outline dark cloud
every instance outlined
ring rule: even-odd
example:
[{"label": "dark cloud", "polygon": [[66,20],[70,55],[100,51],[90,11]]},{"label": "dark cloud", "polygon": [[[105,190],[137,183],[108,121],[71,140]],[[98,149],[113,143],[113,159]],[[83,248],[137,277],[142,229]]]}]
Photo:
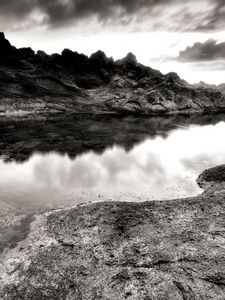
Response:
[{"label": "dark cloud", "polygon": [[7,17],[14,17],[14,21],[18,23],[19,28],[19,21],[24,22],[25,17],[31,16],[34,11],[39,12],[45,17],[39,21],[52,26],[64,26],[76,21],[94,16],[98,18],[99,22],[105,22],[110,21],[116,24],[125,24],[124,27],[133,22],[151,22],[151,29],[159,28],[166,30],[192,30],[196,31],[215,30],[225,29],[225,0],[185,0],[185,4],[183,0],[15,0],[0,0],[0,19],[3,18],[7,24]]},{"label": "dark cloud", "polygon": [[34,6],[34,1],[30,0],[16,0],[18,1],[12,0],[1,0],[0,3],[0,14],[1,16],[10,17],[17,17],[19,18],[25,16],[31,12],[33,10]]},{"label": "dark cloud", "polygon": [[179,53],[178,60],[185,62],[207,62],[221,60],[225,60],[225,42],[223,42],[217,43],[217,41],[212,39],[210,39],[205,42],[202,43],[198,42],[193,45],[188,47],[184,50]]},{"label": "dark cloud", "polygon": [[225,29],[225,0],[210,0],[209,3],[214,5],[212,9],[208,10],[208,12],[198,25],[195,28],[196,31],[212,31],[220,29]]},{"label": "dark cloud", "polygon": [[101,20],[115,19],[117,22],[121,18],[125,16],[131,16],[136,14],[141,11],[146,10],[150,12],[154,7],[167,4],[170,2],[178,1],[176,0],[114,0],[64,0],[59,1],[53,0],[38,0],[37,3],[38,7],[46,14],[51,24],[57,24],[71,21],[91,16],[97,16]]},{"label": "dark cloud", "polygon": [[54,23],[69,22],[71,19],[74,20],[87,17],[91,15],[95,15],[102,19],[109,18],[114,15],[116,10],[117,17],[118,16],[134,14],[141,10],[146,9],[150,9],[156,6],[164,5],[178,0],[108,0],[16,0],[0,0],[0,15],[6,15],[10,16],[19,17],[24,16],[30,13],[34,10],[37,9],[41,11],[46,14],[50,23]]}]

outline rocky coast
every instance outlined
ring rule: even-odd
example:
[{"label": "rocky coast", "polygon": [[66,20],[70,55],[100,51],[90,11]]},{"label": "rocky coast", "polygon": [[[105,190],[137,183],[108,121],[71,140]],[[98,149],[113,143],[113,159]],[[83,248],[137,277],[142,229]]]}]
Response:
[{"label": "rocky coast", "polygon": [[225,96],[222,90],[205,86],[190,85],[175,73],[164,74],[151,68],[138,63],[134,55],[130,53],[124,58],[116,61],[106,56],[104,52],[98,51],[89,57],[67,49],[63,50],[61,54],[55,54],[49,55],[42,51],[35,52],[30,48],[16,48],[6,39],[4,33],[0,33],[0,116],[17,115],[37,115],[61,113],[118,114],[143,114],[147,115],[158,114],[189,113],[224,111],[225,107]]}]

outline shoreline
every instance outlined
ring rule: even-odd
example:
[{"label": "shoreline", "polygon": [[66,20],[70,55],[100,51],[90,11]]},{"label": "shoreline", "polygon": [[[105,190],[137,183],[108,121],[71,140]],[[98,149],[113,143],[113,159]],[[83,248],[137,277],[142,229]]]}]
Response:
[{"label": "shoreline", "polygon": [[1,120],[6,120],[10,119],[14,120],[17,119],[21,120],[38,119],[51,117],[56,118],[62,116],[94,116],[98,117],[99,116],[108,116],[121,118],[126,117],[137,117],[144,118],[159,117],[157,116],[164,117],[170,117],[178,115],[185,116],[200,115],[221,114],[225,113],[225,108],[223,107],[221,108],[200,109],[196,110],[192,109],[187,109],[167,111],[163,112],[164,111],[149,112],[123,111],[119,112],[107,111],[84,112],[80,111],[53,111],[53,112],[46,110],[47,111],[24,110],[20,109],[10,110],[0,110],[0,116]]}]

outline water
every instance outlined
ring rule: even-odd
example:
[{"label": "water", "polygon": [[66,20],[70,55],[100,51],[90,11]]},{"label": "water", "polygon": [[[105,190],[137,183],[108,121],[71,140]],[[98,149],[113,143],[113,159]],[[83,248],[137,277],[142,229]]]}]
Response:
[{"label": "water", "polygon": [[28,121],[24,120],[2,121],[0,129],[0,210],[0,236],[7,243],[15,238],[25,228],[20,224],[24,217],[37,211],[105,200],[130,201],[142,201],[154,199],[159,200],[193,196],[202,192],[195,182],[198,175],[205,169],[225,162],[225,144],[223,138],[225,131],[225,115],[221,114],[214,116],[207,115],[187,116],[155,117],[149,118],[127,117],[119,118],[107,116],[68,116]]}]

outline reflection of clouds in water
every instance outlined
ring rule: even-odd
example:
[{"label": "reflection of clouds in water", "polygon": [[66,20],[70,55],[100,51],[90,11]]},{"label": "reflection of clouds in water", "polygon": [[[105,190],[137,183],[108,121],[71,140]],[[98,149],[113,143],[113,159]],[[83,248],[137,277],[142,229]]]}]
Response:
[{"label": "reflection of clouds in water", "polygon": [[[45,182],[49,184],[52,177],[53,179],[53,186],[57,181],[57,185],[73,190],[85,190],[92,189],[111,193],[114,189],[131,192],[145,192],[154,195],[166,197],[173,197],[167,189],[170,188],[177,191],[177,196],[186,194],[194,194],[200,190],[196,187],[195,179],[204,168],[218,163],[223,163],[225,159],[225,145],[220,141],[225,128],[225,123],[222,122],[214,126],[193,127],[184,129],[174,130],[166,140],[158,137],[153,140],[148,140],[137,146],[128,153],[121,148],[115,147],[106,151],[100,156],[93,153],[89,153],[79,157],[75,161],[70,161],[66,156],[60,157],[55,154],[49,155],[45,164],[40,157],[39,165],[38,169],[43,168],[43,174],[49,174],[50,179]],[[50,160],[56,160],[55,167],[51,170],[55,163]],[[51,166],[50,170],[48,167],[49,163]],[[209,162],[204,165],[205,161]]]},{"label": "reflection of clouds in water", "polygon": [[198,155],[195,156],[191,158],[186,158],[182,160],[181,161],[185,169],[190,170],[192,170],[195,174],[197,173],[198,175],[203,171],[214,166],[224,164],[225,162],[225,148],[223,151],[216,153],[210,153],[212,154],[205,153]]},{"label": "reflection of clouds in water", "polygon": [[[39,185],[51,187],[53,186],[72,189],[76,188],[79,189],[105,189],[109,188],[113,189],[115,186],[123,188],[126,187],[132,189],[144,184],[148,184],[154,177],[156,180],[161,172],[163,178],[163,168],[161,165],[159,157],[155,153],[150,153],[146,156],[146,150],[136,150],[126,153],[125,150],[115,147],[116,148],[108,150],[101,156],[97,155],[93,153],[89,153],[77,158],[76,160],[71,160],[66,156],[60,156],[56,154],[49,154],[44,156],[33,156],[36,160],[33,168],[35,180]],[[145,155],[145,160],[143,161]]]},{"label": "reflection of clouds in water", "polygon": [[150,139],[135,147],[129,152],[117,146],[107,150],[101,155],[90,152],[80,156],[73,160],[66,155],[63,156],[55,153],[47,154],[36,154],[28,161],[22,164],[11,163],[7,164],[2,163],[0,171],[0,189],[4,191],[4,195],[12,200],[20,197],[24,201],[32,201],[38,203],[59,203],[68,205],[67,200],[73,196],[78,199],[82,191],[96,193],[102,193],[117,200],[120,193],[132,193],[151,198],[171,198],[197,194],[200,190],[195,183],[195,179],[203,169],[225,162],[225,145],[222,140],[225,129],[225,123],[221,122],[214,126],[192,127],[172,131],[166,140],[158,136],[150,141]]}]

